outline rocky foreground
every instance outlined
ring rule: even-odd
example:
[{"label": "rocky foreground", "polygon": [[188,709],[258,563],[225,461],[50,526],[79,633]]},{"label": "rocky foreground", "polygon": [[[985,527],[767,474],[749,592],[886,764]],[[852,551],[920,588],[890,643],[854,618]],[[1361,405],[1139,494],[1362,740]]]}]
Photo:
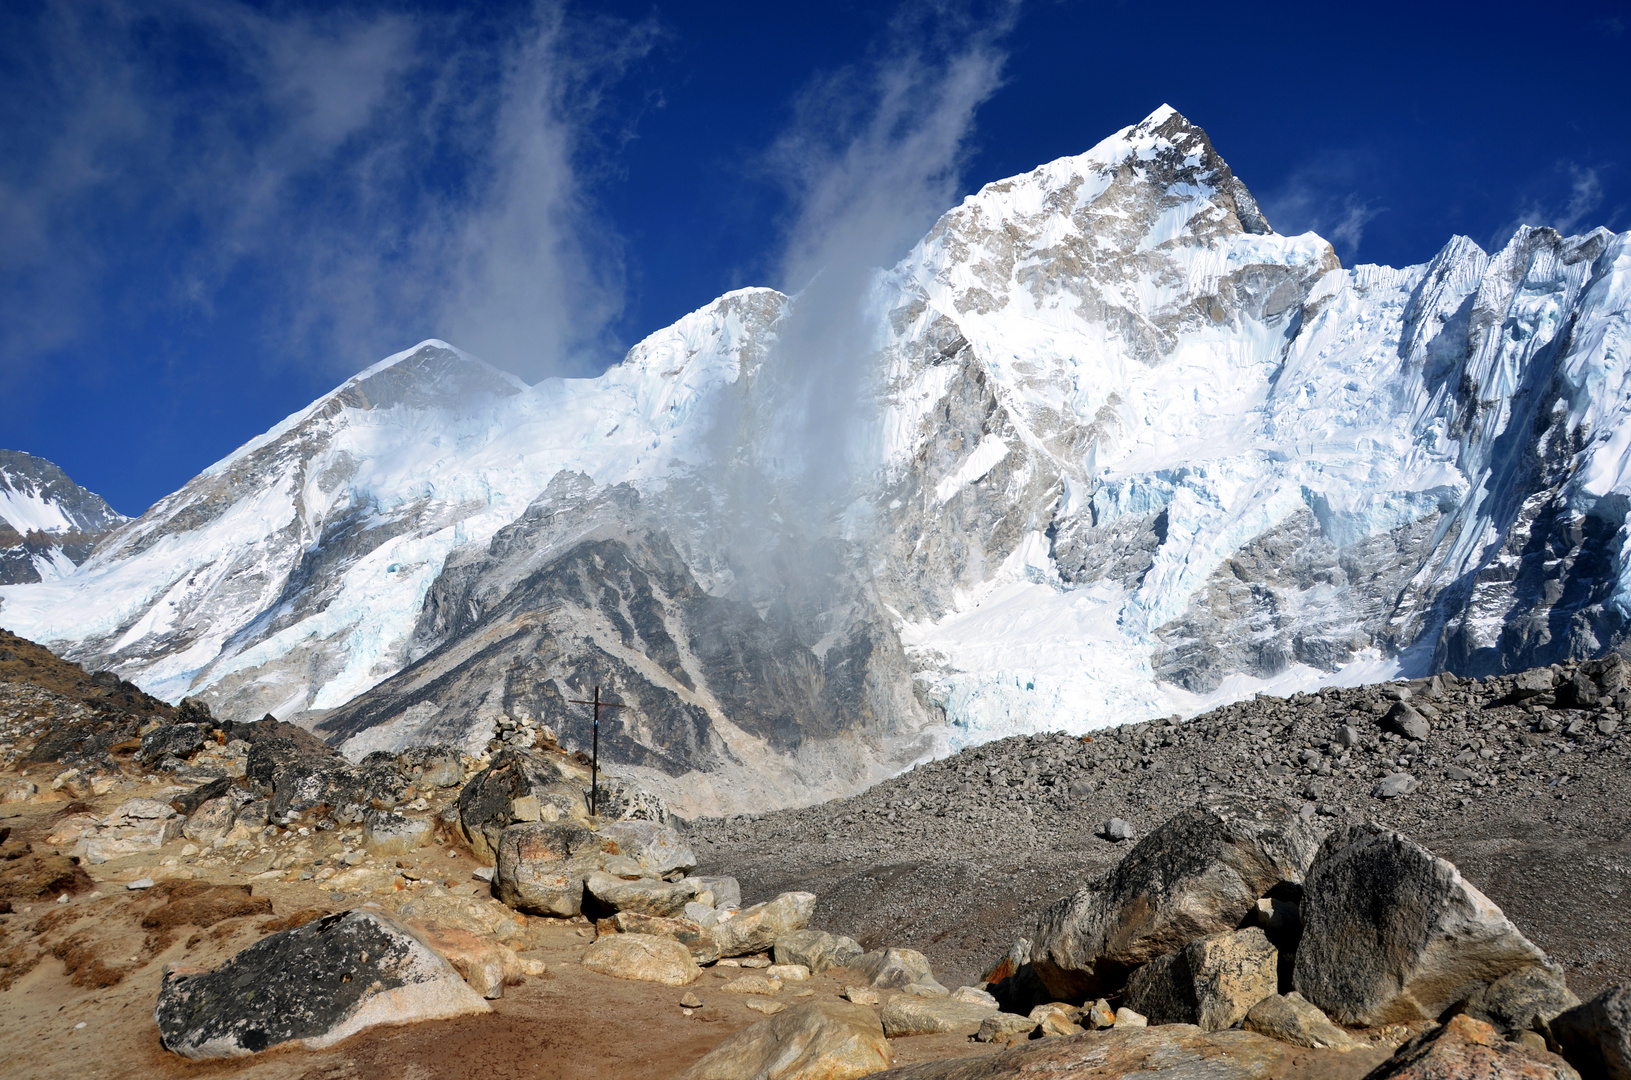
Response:
[{"label": "rocky foreground", "polygon": [[305,732],[274,720],[227,723],[191,701],[174,710],[107,676],[91,676],[10,635],[0,643],[0,1073],[39,1076],[191,1076],[206,1058],[233,1075],[329,1080],[382,1076],[684,1076],[697,1080],[888,1076],[974,1080],[1045,1072],[1062,1077],[1631,1076],[1624,709],[1631,700],[1618,659],[1483,681],[1430,680],[1243,703],[1185,723],[1139,725],[1087,739],[1010,739],[921,767],[850,800],[750,819],[682,823],[637,785],[609,779],[589,797],[586,765],[535,724],[505,724],[482,759],[431,746],[351,763]]}]

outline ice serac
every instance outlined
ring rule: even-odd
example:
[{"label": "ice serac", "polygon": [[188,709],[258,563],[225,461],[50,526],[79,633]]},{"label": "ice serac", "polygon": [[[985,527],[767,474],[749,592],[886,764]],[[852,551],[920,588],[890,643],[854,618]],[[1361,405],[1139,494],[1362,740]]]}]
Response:
[{"label": "ice serac", "polygon": [[48,581],[70,573],[88,558],[93,548],[104,535],[126,521],[99,496],[74,483],[58,466],[43,458],[18,451],[0,450],[0,585]]},{"label": "ice serac", "polygon": [[733,292],[642,341],[600,378],[524,385],[437,341],[387,359],[250,443],[114,534],[71,576],[0,590],[0,623],[172,698],[199,693],[225,716],[279,715],[317,728],[352,755],[434,739],[481,750],[506,715],[549,723],[570,749],[587,746],[587,716],[564,705],[599,684],[630,706],[603,724],[606,756],[684,813],[722,812],[838,795],[944,747],[1026,730],[1080,730],[1206,707],[1224,698],[1444,668],[1479,675],[1621,648],[1631,599],[1628,559],[1631,258],[1625,235],[1523,229],[1494,254],[1459,236],[1421,267],[1343,267],[1318,235],[1279,236],[1200,128],[1166,106],[1086,152],[986,186],[947,213],[898,266],[877,272],[866,298],[871,340],[841,475],[811,487],[786,463],[791,351],[778,346],[801,300],[760,288]]}]

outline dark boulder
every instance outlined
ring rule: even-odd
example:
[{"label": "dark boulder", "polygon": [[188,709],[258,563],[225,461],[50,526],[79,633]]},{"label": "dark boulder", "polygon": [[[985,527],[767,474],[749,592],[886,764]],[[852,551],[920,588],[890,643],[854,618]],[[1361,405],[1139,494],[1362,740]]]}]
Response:
[{"label": "dark boulder", "polygon": [[549,801],[548,789],[561,784],[578,784],[581,778],[556,757],[524,750],[506,749],[494,756],[489,767],[466,782],[457,799],[461,826],[473,849],[484,858],[496,858],[500,834],[518,819],[515,814],[515,801],[531,796],[543,803]]},{"label": "dark boulder", "polygon": [[187,723],[168,725],[156,729],[143,736],[141,742],[140,760],[145,764],[152,764],[166,757],[187,758],[197,753],[204,745],[206,730],[202,724]]},{"label": "dark boulder", "polygon": [[164,1047],[189,1058],[238,1057],[293,1042],[310,1049],[324,1048],[373,1025],[443,1018],[487,1011],[488,1007],[445,960],[395,920],[378,912],[357,910],[328,916],[260,940],[212,971],[166,970],[154,1015]]}]

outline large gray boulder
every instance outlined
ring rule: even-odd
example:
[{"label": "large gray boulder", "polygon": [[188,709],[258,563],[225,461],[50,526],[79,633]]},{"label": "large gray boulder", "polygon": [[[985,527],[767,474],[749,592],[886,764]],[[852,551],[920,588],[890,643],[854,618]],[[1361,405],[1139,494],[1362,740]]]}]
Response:
[{"label": "large gray boulder", "polygon": [[1495,904],[1463,879],[1454,866],[1402,835],[1369,823],[1345,826],[1328,837],[1307,875],[1301,911],[1304,928],[1295,963],[1294,984],[1300,993],[1339,1023],[1365,1026],[1437,1018],[1449,1008],[1511,972],[1549,964],[1544,953],[1519,932]]},{"label": "large gray boulder", "polygon": [[444,959],[394,919],[377,912],[358,910],[333,915],[260,940],[212,971],[167,970],[154,1014],[164,1047],[189,1058],[236,1057],[291,1043],[314,1049],[324,1048],[373,1025],[443,1018],[488,1011],[487,1004]]},{"label": "large gray boulder", "polygon": [[585,893],[595,900],[603,911],[613,913],[626,911],[661,917],[683,916],[686,904],[696,895],[696,886],[688,881],[667,882],[656,878],[626,879],[604,872],[596,871],[587,875],[584,884]]},{"label": "large gray boulder", "polygon": [[1258,900],[1281,883],[1300,883],[1319,849],[1320,832],[1288,803],[1215,803],[1179,813],[1140,841],[1105,879],[1057,903],[1041,917],[1031,948],[1031,962],[1036,974],[1056,998],[1074,1000],[1119,991],[1129,972],[1200,937],[1236,929]]},{"label": "large gray boulder", "polygon": [[814,975],[832,968],[848,966],[861,956],[864,950],[853,939],[824,932],[806,929],[790,932],[777,938],[772,949],[776,964],[803,964]]},{"label": "large gray boulder", "polygon": [[1155,960],[1132,973],[1126,984],[1125,1004],[1155,1024],[1187,1023],[1209,1031],[1228,1029],[1243,1019],[1254,1006],[1277,992],[1277,952],[1261,929],[1254,927],[1240,931],[1206,936]]},{"label": "large gray boulder", "polygon": [[1283,996],[1277,994],[1260,1001],[1249,1010],[1243,1023],[1245,1029],[1286,1042],[1315,1049],[1330,1049],[1345,1052],[1356,1049],[1361,1045],[1340,1028],[1330,1022],[1323,1012],[1293,991]]},{"label": "large gray boulder", "polygon": [[813,913],[816,896],[807,892],[788,892],[779,895],[771,901],[749,907],[711,927],[723,957],[733,957],[770,950],[778,938],[793,931],[805,929]]},{"label": "large gray boulder", "polygon": [[995,1005],[941,998],[926,998],[909,995],[900,995],[889,1000],[881,1010],[880,1017],[886,1036],[893,1037],[940,1033],[975,1035],[984,1021],[999,1011]]},{"label": "large gray boulder", "polygon": [[685,943],[665,936],[637,933],[619,933],[598,938],[587,951],[582,960],[583,967],[621,979],[655,982],[671,986],[689,985],[702,975]]},{"label": "large gray boulder", "polygon": [[94,830],[83,835],[73,852],[94,865],[132,855],[154,852],[182,834],[185,822],[169,805],[147,798],[133,798],[122,803],[107,817],[98,822]]},{"label": "large gray boulder", "polygon": [[371,810],[364,816],[363,845],[370,854],[379,857],[403,855],[433,843],[435,838],[434,821],[429,817],[408,815],[393,811]]},{"label": "large gray boulder", "polygon": [[735,1033],[681,1074],[681,1080],[852,1080],[887,1069],[893,1055],[877,1013],[868,1007],[837,1000],[817,1000],[798,1005]]},{"label": "large gray boulder", "polygon": [[1610,988],[1592,1000],[1565,1012],[1552,1021],[1551,1030],[1567,1058],[1587,1080],[1631,1080],[1631,984],[1621,984]]},{"label": "large gray boulder", "polygon": [[[608,870],[624,875],[663,877],[687,873],[696,866],[696,856],[676,830],[665,824],[643,820],[603,822],[597,829],[607,856],[606,863]],[[700,890],[700,886],[693,886],[693,895]]]},{"label": "large gray boulder", "polygon": [[500,834],[494,877],[494,895],[507,906],[528,914],[568,917],[582,913],[585,879],[601,867],[602,853],[598,835],[577,822],[562,821],[549,824],[537,823],[510,825]]},{"label": "large gray boulder", "polygon": [[910,986],[918,986],[945,992],[944,987],[934,977],[930,963],[922,953],[916,950],[899,948],[889,948],[866,953],[850,961],[848,966],[866,979],[869,986],[885,989],[898,989]]}]

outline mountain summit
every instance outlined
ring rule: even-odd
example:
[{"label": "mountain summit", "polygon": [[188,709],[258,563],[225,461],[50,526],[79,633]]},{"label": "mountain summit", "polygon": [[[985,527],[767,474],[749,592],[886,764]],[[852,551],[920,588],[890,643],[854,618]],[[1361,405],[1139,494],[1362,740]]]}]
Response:
[{"label": "mountain summit", "polygon": [[860,318],[872,343],[840,400],[857,403],[839,452],[844,472],[817,506],[786,468],[788,336],[804,299],[757,288],[732,292],[641,342],[600,378],[523,385],[437,341],[385,360],[223,460],[109,538],[69,577],[0,590],[0,623],[171,699],[197,693],[230,718],[273,713],[314,727],[352,755],[434,739],[483,748],[503,718],[532,716],[554,726],[567,747],[588,744],[588,721],[564,704],[598,683],[632,706],[607,724],[604,752],[687,814],[758,808],[847,792],[945,748],[1025,730],[1089,730],[1247,695],[1445,669],[1480,676],[1619,648],[1631,606],[1627,536],[1631,271],[1626,235],[1524,229],[1493,255],[1457,236],[1425,266],[1343,268],[1321,237],[1277,235],[1202,131],[1166,106],[1086,152],[986,186],[947,213],[897,266],[878,272]]},{"label": "mountain summit", "polygon": [[0,584],[31,583],[50,580],[69,574],[88,557],[98,538],[128,520],[114,510],[100,497],[73,482],[60,468],[48,460],[18,451],[0,450]]}]

